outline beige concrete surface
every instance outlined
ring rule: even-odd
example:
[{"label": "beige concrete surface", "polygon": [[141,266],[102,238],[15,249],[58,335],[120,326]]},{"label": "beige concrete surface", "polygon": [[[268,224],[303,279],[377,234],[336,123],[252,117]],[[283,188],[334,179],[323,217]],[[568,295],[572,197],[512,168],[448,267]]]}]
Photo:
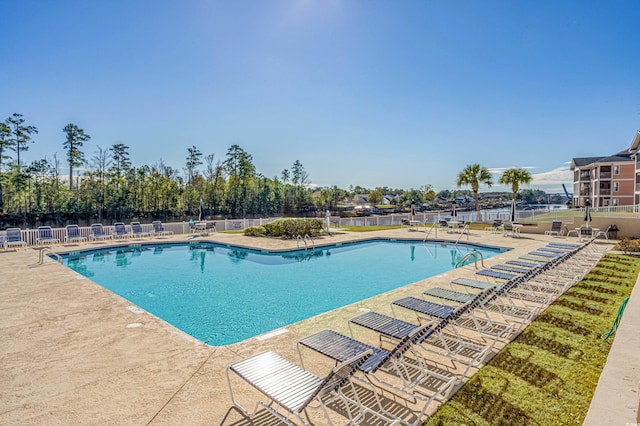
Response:
[{"label": "beige concrete surface", "polygon": [[[226,367],[231,363],[266,350],[272,350],[293,362],[299,363],[295,341],[325,328],[348,333],[347,320],[367,309],[390,314],[389,302],[405,295],[419,296],[426,287],[442,285],[459,276],[473,277],[473,265],[439,275],[286,327],[284,333],[265,339],[260,336],[230,346],[212,347],[198,341],[156,317],[135,307],[131,303],[50,259],[38,266],[38,248],[0,251],[0,425],[130,424],[135,425],[250,425],[232,406],[226,380]],[[461,241],[513,248],[484,262],[486,266],[506,261],[553,241],[573,241],[538,235],[523,234],[522,238],[510,238],[481,231],[472,231],[469,237],[463,236]],[[296,248],[296,242],[250,237],[234,234],[215,233],[196,239],[261,248],[288,249]],[[363,233],[341,233],[315,240],[318,245],[378,237],[414,238],[421,242],[425,233],[400,229]],[[318,375],[325,375],[332,364],[312,356],[305,366]],[[110,243],[101,242],[79,245],[58,245],[53,248],[59,252],[106,246]],[[258,395],[235,379],[234,385],[243,401],[255,401]],[[163,238],[150,238],[141,241],[181,241],[193,238],[187,234]],[[260,416],[253,424],[266,425],[280,424],[271,418]],[[310,411],[311,417],[317,424],[324,424],[319,412]],[[331,412],[337,424],[347,423],[337,412]],[[444,239],[457,239],[458,235],[442,233],[437,237]],[[363,334],[360,339],[376,343],[376,339]],[[411,405],[397,407],[411,415]]]}]

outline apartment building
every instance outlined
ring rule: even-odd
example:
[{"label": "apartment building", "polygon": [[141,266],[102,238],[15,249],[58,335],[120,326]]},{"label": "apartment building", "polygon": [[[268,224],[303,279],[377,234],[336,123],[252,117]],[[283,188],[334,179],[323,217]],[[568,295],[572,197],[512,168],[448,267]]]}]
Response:
[{"label": "apartment building", "polygon": [[640,129],[635,135],[630,147],[629,150],[631,157],[634,162],[635,171],[634,176],[634,204],[639,206],[640,202]]},{"label": "apartment building", "polygon": [[[640,161],[635,159],[636,155],[629,150],[625,150],[619,153],[605,157],[574,158],[571,163],[571,169],[573,173],[573,207],[584,207],[588,199],[594,207],[621,206],[637,204],[640,197],[640,190],[636,191],[636,182],[640,182],[640,170],[636,171],[636,161]],[[640,139],[638,145],[640,149]]]}]

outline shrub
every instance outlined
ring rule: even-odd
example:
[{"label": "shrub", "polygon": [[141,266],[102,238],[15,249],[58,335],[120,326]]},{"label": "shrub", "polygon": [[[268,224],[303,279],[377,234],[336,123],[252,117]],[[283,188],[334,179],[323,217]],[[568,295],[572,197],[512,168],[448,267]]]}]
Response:
[{"label": "shrub", "polygon": [[632,240],[624,238],[614,247],[614,250],[620,250],[627,254],[631,253],[640,252],[640,240],[636,239]]},{"label": "shrub", "polygon": [[283,235],[283,230],[281,224],[281,220],[276,220],[262,225],[265,229],[266,231],[266,235],[270,237],[281,236]]},{"label": "shrub", "polygon": [[321,234],[323,229],[324,223],[323,219],[302,219],[288,218],[286,219],[279,219],[263,225],[267,236],[272,237],[296,238],[299,235],[317,236]]},{"label": "shrub", "polygon": [[267,230],[262,226],[251,226],[253,227],[249,227],[244,230],[244,235],[247,236],[262,237],[266,235],[267,234]]}]

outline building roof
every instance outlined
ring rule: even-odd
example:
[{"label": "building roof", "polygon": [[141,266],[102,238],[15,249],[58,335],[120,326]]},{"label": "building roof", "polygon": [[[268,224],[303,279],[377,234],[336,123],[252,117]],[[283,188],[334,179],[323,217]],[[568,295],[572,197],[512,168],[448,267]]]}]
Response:
[{"label": "building roof", "polygon": [[573,158],[572,161],[571,168],[587,166],[596,162],[603,157],[584,157],[582,158]]},{"label": "building roof", "polygon": [[629,152],[637,152],[640,148],[640,129],[635,135],[634,139],[633,140],[629,149]]},{"label": "building roof", "polygon": [[628,153],[621,153],[615,154],[611,156],[601,158],[598,162],[601,163],[627,162],[632,161],[631,154],[631,153],[626,152]]},{"label": "building roof", "polygon": [[602,157],[590,157],[576,158],[572,159],[571,169],[586,167],[596,163],[612,163],[629,162],[633,161],[631,157],[632,153],[623,151],[619,153],[608,156]]}]

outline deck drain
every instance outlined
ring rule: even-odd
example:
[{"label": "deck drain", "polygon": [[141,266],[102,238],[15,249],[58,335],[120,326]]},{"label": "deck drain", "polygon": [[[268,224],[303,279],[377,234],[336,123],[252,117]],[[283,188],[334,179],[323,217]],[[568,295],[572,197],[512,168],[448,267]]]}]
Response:
[{"label": "deck drain", "polygon": [[134,306],[129,306],[127,309],[136,314],[142,314],[144,311],[138,307]]},{"label": "deck drain", "polygon": [[131,323],[126,326],[127,330],[128,329],[138,328],[139,327],[143,325],[140,323]]}]

